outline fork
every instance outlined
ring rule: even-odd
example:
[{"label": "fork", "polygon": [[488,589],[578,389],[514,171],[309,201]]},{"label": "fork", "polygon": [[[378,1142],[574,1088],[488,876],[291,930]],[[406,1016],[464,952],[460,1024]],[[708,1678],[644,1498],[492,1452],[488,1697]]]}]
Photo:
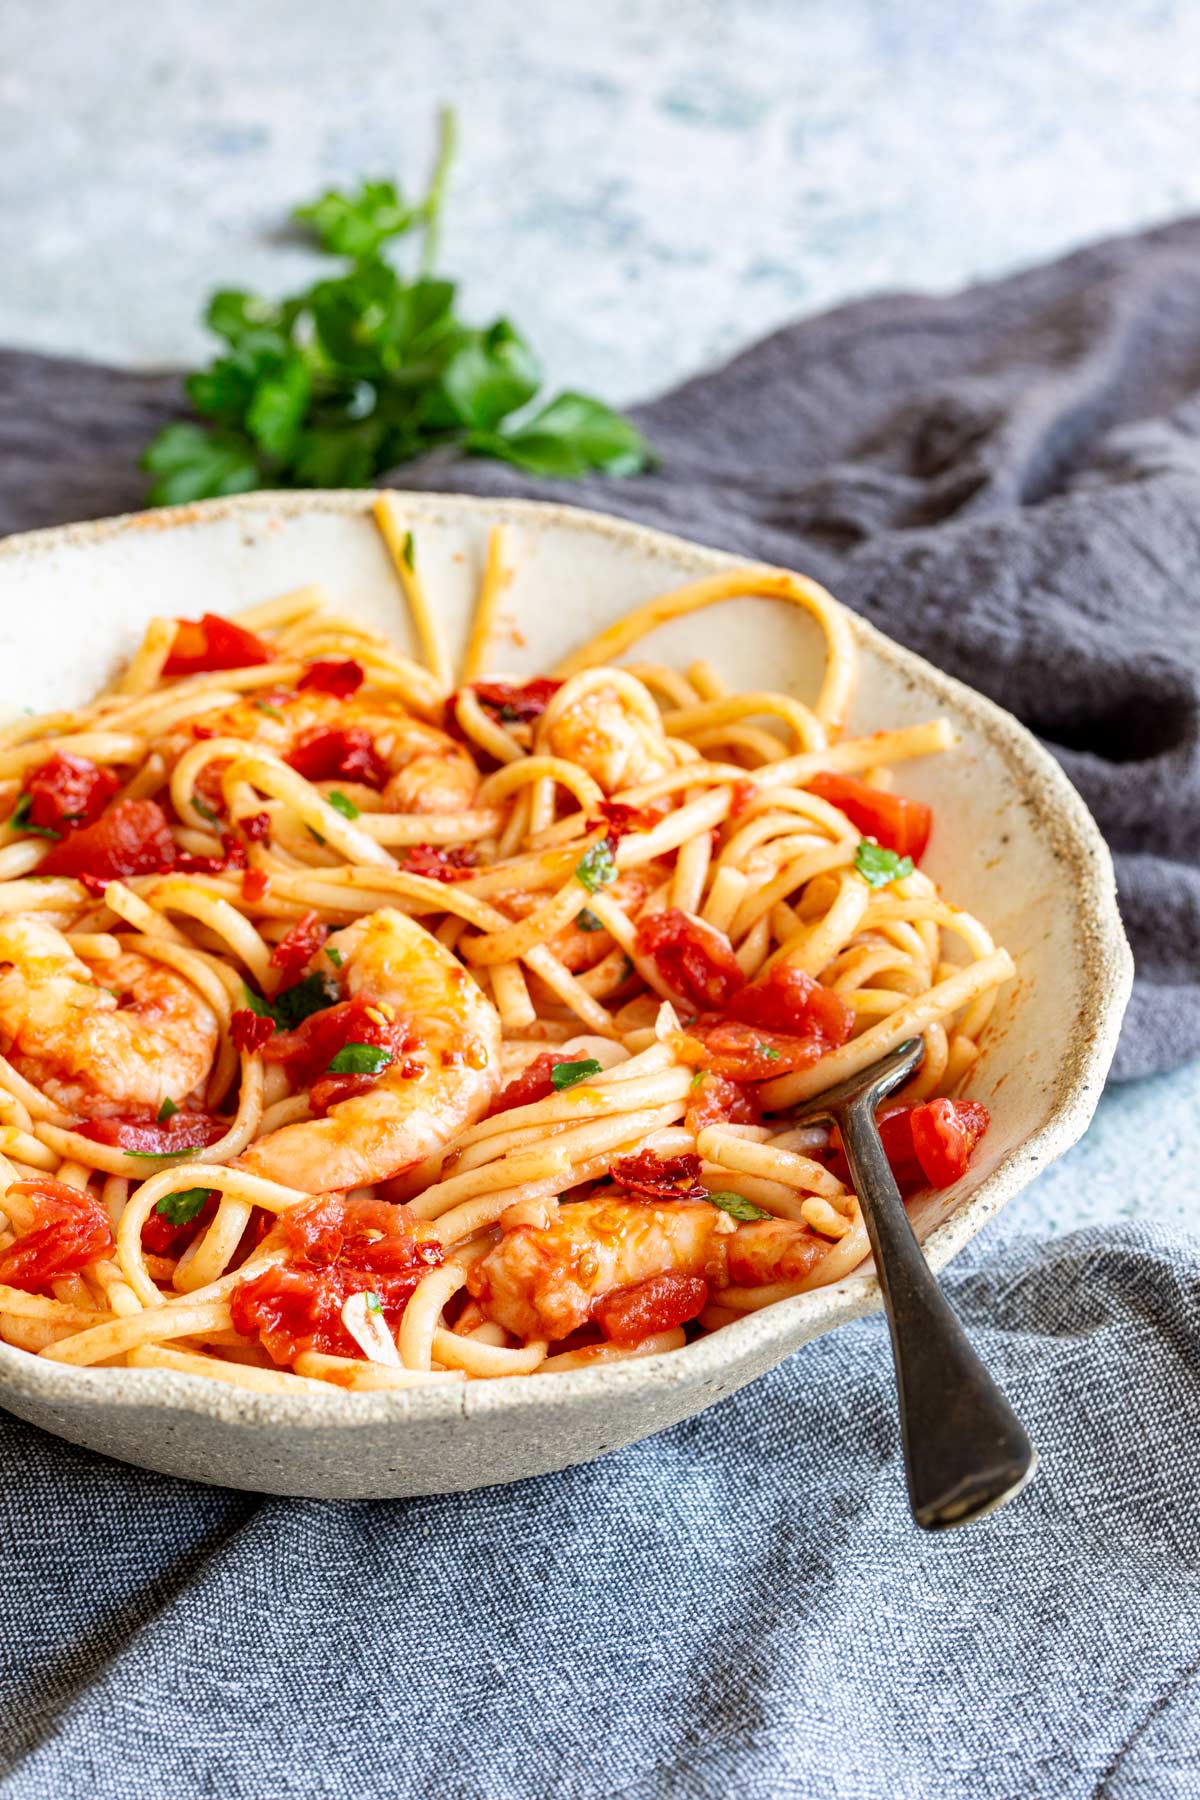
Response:
[{"label": "fork", "polygon": [[882,1100],[902,1085],[924,1060],[924,1043],[919,1037],[904,1043],[860,1073],[795,1110],[794,1124],[828,1122],[837,1125],[868,1235],[890,1328],[910,1508],[917,1525],[931,1531],[961,1525],[996,1509],[1019,1493],[1036,1471],[1036,1453],[1020,1421],[980,1360],[929,1268],[909,1220],[881,1140],[874,1113]]}]

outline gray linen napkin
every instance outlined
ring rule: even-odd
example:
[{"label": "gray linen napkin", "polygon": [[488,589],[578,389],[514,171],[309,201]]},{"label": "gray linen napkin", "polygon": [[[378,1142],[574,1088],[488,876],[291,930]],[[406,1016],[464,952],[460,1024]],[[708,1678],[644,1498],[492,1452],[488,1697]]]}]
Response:
[{"label": "gray linen napkin", "polygon": [[[143,1474],[62,1444],[0,1414],[0,1800],[270,1800],[282,1796],[426,1800],[801,1800],[1068,1800],[1200,1796],[1200,1538],[1195,1423],[1200,1402],[1200,1244],[1135,1229],[1005,1245],[1003,1220],[951,1270],[950,1295],[1039,1444],[1043,1469],[1031,1490],[1006,1511],[948,1539],[921,1538],[906,1517],[886,1334],[876,1318],[823,1338],[708,1414],[581,1469],[472,1495],[387,1504],[268,1501]],[[639,413],[665,457],[655,478],[557,492],[813,572],[893,632],[1021,713],[1063,756],[1117,849],[1140,982],[1121,1054],[1126,1075],[1163,1067],[1200,1049],[1200,866],[1198,852],[1200,642],[1188,586],[1200,565],[1200,225],[1184,223],[948,300],[875,299],[795,327]],[[136,506],[135,450],[177,403],[177,380],[0,353],[0,530]],[[493,465],[428,463],[404,484],[528,493],[530,484]]]},{"label": "gray linen napkin", "polygon": [[[1086,797],[1116,853],[1122,905],[1139,971],[1114,1073],[1132,1078],[1200,1054],[1200,406],[1200,221],[1184,221],[945,299],[904,296],[874,298],[786,328],[727,365],[636,411],[663,457],[652,478],[540,484],[491,462],[436,459],[397,472],[398,485],[540,495],[613,510],[717,545],[809,571],[894,636],[995,698],[1044,737]],[[0,352],[0,532],[140,505],[136,452],[178,404],[177,379]]]}]

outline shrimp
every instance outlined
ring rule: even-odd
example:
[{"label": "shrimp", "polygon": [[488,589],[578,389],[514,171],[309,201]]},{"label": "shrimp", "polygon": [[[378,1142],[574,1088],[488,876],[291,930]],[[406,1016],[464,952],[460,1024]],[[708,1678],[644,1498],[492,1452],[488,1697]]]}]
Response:
[{"label": "shrimp", "polygon": [[[480,777],[469,752],[441,730],[412,716],[400,704],[380,695],[366,699],[344,698],[318,690],[269,690],[262,695],[202,714],[190,722],[191,738],[177,737],[171,745],[181,753],[194,738],[232,737],[269,748],[316,781],[328,779],[362,783],[380,790],[383,811],[425,814],[461,811],[472,806]],[[357,748],[346,761],[347,745]],[[336,766],[339,748],[343,766]]]},{"label": "shrimp", "polygon": [[168,1098],[178,1104],[206,1080],[215,1058],[219,1033],[218,1018],[194,986],[174,971],[129,950],[99,964],[79,959],[62,933],[37,916],[14,915],[0,922],[0,1014],[0,1047],[19,1073],[75,1118],[112,1117],[145,1111],[151,1117]]},{"label": "shrimp", "polygon": [[[235,1166],[307,1193],[338,1191],[385,1181],[425,1158],[483,1114],[499,1084],[500,1022],[495,1009],[457,959],[412,918],[386,907],[331,935],[325,948],[338,958],[346,1001],[313,1016],[269,1052],[300,1076],[315,1098],[320,1085],[329,1104],[325,1116],[281,1126],[246,1148]],[[380,1044],[382,1038],[390,1047],[377,1079],[362,1092],[367,1078],[353,1075],[343,1082],[322,1080],[334,1053],[350,1044]]]},{"label": "shrimp", "polygon": [[560,1339],[589,1321],[597,1301],[666,1273],[702,1277],[719,1302],[720,1289],[732,1285],[756,1286],[804,1278],[829,1246],[800,1224],[774,1219],[735,1227],[731,1216],[702,1200],[663,1203],[594,1199],[568,1202],[545,1214],[545,1223],[534,1222],[516,1205],[501,1217],[501,1241],[469,1271],[468,1286],[485,1315],[521,1339]]},{"label": "shrimp", "polygon": [[548,710],[539,743],[549,754],[578,764],[610,795],[640,784],[674,767],[674,759],[662,730],[624,704],[616,686],[591,686],[559,710],[553,705]]}]

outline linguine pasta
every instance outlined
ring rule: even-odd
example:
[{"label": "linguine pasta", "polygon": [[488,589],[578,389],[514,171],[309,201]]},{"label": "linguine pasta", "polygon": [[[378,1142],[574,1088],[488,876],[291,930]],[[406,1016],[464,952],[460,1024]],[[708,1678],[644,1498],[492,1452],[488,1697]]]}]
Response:
[{"label": "linguine pasta", "polygon": [[[845,736],[856,658],[848,616],[815,582],[771,568],[741,568],[684,586],[626,614],[546,676],[524,681],[490,674],[513,549],[501,527],[492,531],[475,619],[456,679],[420,574],[420,546],[388,497],[376,509],[424,660],[414,661],[302,588],[227,619],[153,620],[120,679],[89,705],[8,725],[0,744],[0,1337],[21,1349],[73,1365],[166,1368],[267,1391],[316,1383],[362,1390],[552,1372],[670,1349],[779,1299],[842,1279],[869,1251],[837,1137],[791,1121],[791,1110],[912,1036],[924,1038],[924,1064],[881,1119],[885,1145],[906,1194],[959,1179],[988,1116],[961,1094],[1011,958],[922,871],[930,812],[902,793],[907,762],[954,749],[946,721]],[[732,691],[707,661],[679,669],[640,660],[640,643],[659,624],[748,594],[802,608],[821,627],[826,660],[812,707],[784,693]]]}]

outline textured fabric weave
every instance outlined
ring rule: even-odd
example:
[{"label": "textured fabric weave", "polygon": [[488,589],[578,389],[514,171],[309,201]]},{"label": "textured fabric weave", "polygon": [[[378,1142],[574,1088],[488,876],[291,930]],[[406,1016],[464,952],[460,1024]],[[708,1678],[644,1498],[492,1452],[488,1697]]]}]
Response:
[{"label": "textured fabric weave", "polygon": [[[636,411],[663,458],[652,478],[539,484],[493,463],[434,459],[398,472],[398,485],[549,496],[607,509],[812,574],[894,636],[1001,702],[1042,736],[1081,789],[1116,853],[1121,900],[1139,971],[1114,1073],[1140,1076],[1200,1053],[1200,244],[1200,222],[1184,221],[945,299],[887,296],[844,307],[781,331],[727,365]],[[8,352],[0,355],[0,532],[137,507],[144,491],[136,453],[179,402],[176,377],[124,373]]]},{"label": "textured fabric weave", "polygon": [[430,1800],[810,1800],[1138,1800],[1200,1795],[1200,1520],[1195,1428],[1200,1405],[1200,1248],[1130,1230],[968,1253],[947,1284],[969,1329],[1028,1426],[1042,1458],[1037,1482],[1002,1513],[947,1538],[918,1535],[906,1515],[885,1327],[875,1318],[816,1341],[767,1378],[693,1421],[581,1469],[471,1495],[390,1503],[264,1501],[132,1471],[2,1420],[0,1800],[276,1800]]}]

